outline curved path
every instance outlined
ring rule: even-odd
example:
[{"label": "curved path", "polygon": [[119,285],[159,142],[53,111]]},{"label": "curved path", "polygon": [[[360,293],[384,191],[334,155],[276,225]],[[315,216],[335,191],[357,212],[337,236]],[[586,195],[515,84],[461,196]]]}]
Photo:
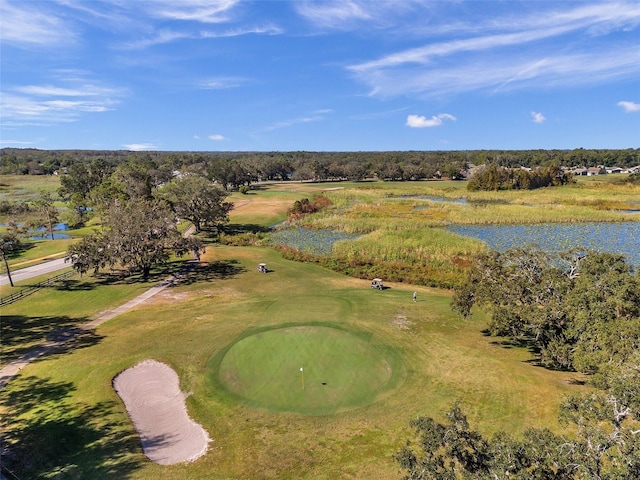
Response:
[{"label": "curved path", "polygon": [[159,293],[166,288],[175,284],[177,278],[171,277],[161,283],[151,288],[142,294],[129,301],[122,305],[107,311],[95,319],[75,329],[70,333],[60,335],[34,348],[4,367],[0,371],[0,390],[27,365],[32,361],[62,346],[76,335],[83,332],[93,329],[105,322],[133,308]]},{"label": "curved path", "polygon": [[[180,278],[180,276],[193,267],[197,261],[191,259],[187,264],[181,274],[169,277],[159,284],[151,288],[147,291],[122,305],[107,311],[95,319],[75,329],[70,332],[64,333],[32,349],[17,359],[0,369],[0,390],[27,365],[32,361],[62,346],[77,335],[84,332],[95,328],[105,322],[131,309],[156,295],[169,286],[173,286]],[[196,229],[192,226],[184,232],[184,236],[190,236]],[[44,265],[62,260],[64,265],[64,258],[50,262],[46,262],[39,265]],[[46,272],[41,271],[33,276],[40,275]],[[64,268],[64,266],[57,269]]]}]

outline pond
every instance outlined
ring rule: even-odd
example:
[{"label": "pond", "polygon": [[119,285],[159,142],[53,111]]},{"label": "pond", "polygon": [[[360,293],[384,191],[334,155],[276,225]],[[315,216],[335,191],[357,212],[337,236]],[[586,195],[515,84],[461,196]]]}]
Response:
[{"label": "pond", "polygon": [[302,252],[319,255],[328,255],[332,252],[333,246],[337,241],[358,238],[358,235],[354,235],[330,230],[316,230],[303,228],[302,227],[291,229],[274,231],[271,235],[271,244],[283,244]]},{"label": "pond", "polygon": [[604,223],[592,222],[594,223],[564,224],[504,225],[453,225],[446,228],[450,231],[465,236],[479,239],[487,243],[491,249],[502,251],[512,248],[530,247],[552,252],[561,251],[580,247],[603,252],[624,254],[631,265],[640,266],[640,222]]},{"label": "pond", "polygon": [[[63,232],[69,230],[68,224],[64,223],[59,223],[54,226],[54,239],[70,239],[72,235]],[[51,235],[47,233],[45,227],[41,227],[36,230],[31,230],[32,235],[30,237],[31,240],[51,239]],[[0,223],[0,227],[5,227],[8,225],[4,223]],[[22,226],[23,224],[18,225]]]},{"label": "pond", "polygon": [[[70,239],[72,236],[66,233],[60,233],[69,229],[68,225],[64,223],[59,223],[54,226],[53,239]],[[51,234],[47,233],[46,228],[42,227],[37,230],[38,234],[31,237],[32,240],[51,239]]]}]

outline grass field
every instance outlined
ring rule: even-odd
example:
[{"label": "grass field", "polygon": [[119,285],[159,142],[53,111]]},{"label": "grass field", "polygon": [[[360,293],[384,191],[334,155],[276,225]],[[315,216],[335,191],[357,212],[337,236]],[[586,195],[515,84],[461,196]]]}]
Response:
[{"label": "grass field", "polygon": [[[344,277],[319,267],[282,260],[273,250],[260,247],[210,247],[205,258],[208,266],[197,273],[199,281],[165,291],[161,296],[99,327],[92,336],[65,351],[32,363],[2,393],[2,414],[7,441],[17,441],[29,459],[28,477],[165,479],[234,478],[398,478],[398,469],[391,456],[407,439],[409,419],[422,414],[438,417],[458,399],[474,424],[487,434],[504,427],[516,433],[531,425],[561,429],[556,420],[558,402],[563,395],[583,388],[572,384],[576,375],[545,370],[531,364],[531,354],[482,335],[485,321],[480,313],[465,322],[450,313],[448,292],[418,288],[418,302],[411,301],[412,288],[395,285],[385,291],[370,290],[368,282]],[[254,393],[234,392],[224,381],[224,361],[252,346],[242,342],[259,334],[320,324],[349,345],[359,345],[364,354],[354,360],[358,366],[373,365],[374,376],[365,379],[364,400],[354,398],[350,408],[326,415],[307,404],[290,413],[294,393],[287,394],[287,408],[250,399]],[[148,357],[168,363],[178,372],[191,416],[206,429],[213,440],[208,454],[194,463],[163,467],[146,461],[123,406],[110,384],[118,372]],[[97,285],[85,290],[81,288],[39,293],[29,298],[29,304],[9,306],[3,314],[21,314],[28,319],[43,318],[49,310],[48,323],[71,316],[82,322],[107,307],[110,298],[119,305],[129,294],[124,286]],[[295,358],[291,386],[301,381],[299,367],[305,367],[309,387],[319,388],[318,381],[334,381],[312,375],[312,367]],[[387,362],[395,375],[380,391],[370,386],[387,378],[378,369]],[[255,271],[256,263],[267,262],[273,271],[266,276]],[[315,356],[332,349],[314,341],[312,350]]]},{"label": "grass field", "polygon": [[[451,313],[449,291],[397,283],[382,291],[369,289],[369,281],[347,277],[315,265],[286,261],[273,248],[209,246],[201,266],[190,274],[190,282],[168,289],[153,299],[87,333],[61,351],[33,362],[0,393],[0,410],[4,442],[14,444],[24,462],[16,467],[20,478],[127,479],[272,479],[400,478],[393,455],[409,438],[409,421],[420,414],[440,418],[458,400],[475,428],[489,435],[503,428],[516,435],[529,427],[547,427],[557,432],[563,429],[556,419],[562,396],[584,390],[577,374],[550,371],[536,366],[532,352],[483,334],[487,321],[480,311],[465,321]],[[293,201],[324,191],[333,199],[336,211],[312,220],[321,226],[342,225],[369,232],[358,244],[365,251],[378,244],[376,255],[392,255],[391,244],[422,254],[419,242],[429,239],[440,242],[439,262],[454,250],[473,252],[478,247],[450,241],[425,228],[448,221],[466,206],[429,202],[430,211],[415,208],[429,201],[397,197],[398,193],[464,197],[463,183],[424,182],[401,185],[381,182],[357,184],[293,184],[264,186],[247,195],[233,194],[232,224],[266,226],[282,221]],[[193,463],[165,466],[154,465],[144,457],[135,430],[110,382],[120,372],[146,358],[165,362],[178,372],[191,417],[205,428],[212,439],[208,453]],[[133,277],[112,284],[93,277],[73,278],[59,287],[44,289],[25,300],[2,308],[2,364],[17,357],[55,332],[76,327],[139,294],[163,277],[157,276],[146,284]],[[534,200],[539,215],[552,203],[568,208],[564,213],[607,211],[607,206],[626,204],[638,191],[587,181],[563,190],[525,194],[484,194],[484,211],[496,213],[502,204],[524,212]],[[271,270],[266,276],[255,271],[259,262],[266,262]],[[418,292],[418,302],[412,302],[412,291]],[[339,246],[348,255],[350,246]]]},{"label": "grass field", "polygon": [[[400,359],[386,358],[389,348],[376,342],[368,332],[347,332],[337,324],[292,324],[291,326],[265,330],[244,335],[227,350],[219,362],[214,360],[208,367],[209,375],[215,385],[222,385],[240,397],[246,404],[275,410],[315,415],[330,414],[373,403],[378,395],[390,386],[397,386],[402,372]],[[296,303],[287,306],[296,310],[299,318],[300,305]],[[324,312],[320,316],[338,317]],[[320,309],[324,309],[326,302],[321,302]]]}]

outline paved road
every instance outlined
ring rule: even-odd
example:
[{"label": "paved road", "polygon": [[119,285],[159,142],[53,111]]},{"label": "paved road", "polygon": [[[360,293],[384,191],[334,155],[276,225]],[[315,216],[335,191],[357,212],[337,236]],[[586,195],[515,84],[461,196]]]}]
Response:
[{"label": "paved road", "polygon": [[[34,277],[46,274],[69,267],[72,264],[64,262],[64,258],[53,260],[41,263],[36,265],[11,272],[11,275],[14,283]],[[0,278],[0,285],[8,285],[9,283],[8,275],[2,275]]]}]

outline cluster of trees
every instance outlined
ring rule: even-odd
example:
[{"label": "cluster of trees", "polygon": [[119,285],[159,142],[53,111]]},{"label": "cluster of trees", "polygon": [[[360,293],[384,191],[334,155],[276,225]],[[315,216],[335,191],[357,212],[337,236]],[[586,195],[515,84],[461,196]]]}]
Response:
[{"label": "cluster of trees", "polygon": [[215,180],[225,188],[237,188],[242,185],[261,180],[360,180],[374,177],[391,180],[413,180],[445,177],[455,178],[470,165],[493,164],[504,167],[534,167],[553,163],[569,167],[605,165],[609,166],[630,167],[640,164],[640,149],[608,150],[583,149],[565,150],[523,150],[517,151],[499,150],[440,151],[364,152],[131,152],[127,151],[47,150],[5,148],[0,151],[0,174],[51,174],[55,172],[63,173],[77,163],[89,164],[97,160],[115,169],[120,163],[150,161],[155,163],[160,171],[167,172],[186,169]]},{"label": "cluster of trees", "polygon": [[54,197],[49,193],[43,192],[31,203],[24,202],[14,203],[3,201],[0,205],[0,212],[9,219],[5,228],[0,234],[0,253],[10,285],[14,286],[8,261],[14,256],[29,248],[29,243],[25,242],[25,238],[39,236],[44,237],[49,236],[53,240],[55,228],[59,221],[60,213],[54,204]]},{"label": "cluster of trees", "polygon": [[520,439],[501,430],[489,439],[471,428],[463,411],[457,404],[446,415],[446,422],[440,423],[429,417],[419,417],[411,422],[415,435],[414,442],[410,441],[394,456],[405,473],[404,480],[456,480],[460,479],[541,480],[635,480],[640,478],[640,431],[632,413],[639,411],[637,405],[640,363],[636,363],[630,370],[628,381],[633,382],[636,401],[626,404],[619,396],[596,393],[584,396],[575,396],[565,399],[561,406],[559,419],[562,425],[575,428],[576,436],[559,435],[546,428],[531,428],[526,430]]},{"label": "cluster of trees", "polygon": [[468,316],[474,303],[492,313],[488,329],[491,334],[509,337],[520,342],[527,342],[539,352],[541,363],[550,368],[573,370],[596,375],[625,363],[634,352],[640,350],[640,279],[622,255],[605,253],[576,251],[549,253],[533,250],[514,249],[503,252],[490,252],[479,257],[470,268],[466,283],[455,292],[452,307],[463,315]]},{"label": "cluster of trees", "polygon": [[104,229],[83,237],[81,241],[70,246],[68,250],[66,259],[72,262],[73,268],[82,274],[92,269],[96,273],[101,269],[107,267],[122,267],[133,273],[141,273],[143,278],[147,278],[153,267],[168,262],[172,254],[180,256],[191,252],[198,258],[203,249],[202,241],[194,237],[183,236],[176,227],[177,216],[167,203],[157,199],[138,199],[132,202],[114,203],[102,219]]},{"label": "cluster of trees", "polygon": [[2,210],[10,219],[7,229],[0,236],[0,253],[10,278],[8,259],[26,247],[25,236],[32,236],[35,229],[53,238],[55,225],[61,220],[75,227],[83,226],[92,216],[100,216],[101,228],[70,247],[66,257],[80,273],[95,272],[107,267],[124,267],[130,272],[139,272],[146,278],[153,267],[167,262],[172,254],[182,255],[190,251],[197,256],[202,252],[202,242],[196,238],[186,238],[178,231],[178,221],[183,220],[193,223],[196,233],[203,231],[213,235],[218,234],[221,227],[228,222],[228,215],[234,205],[225,199],[229,194],[209,179],[196,173],[187,173],[175,176],[173,171],[156,163],[150,156],[142,159],[128,159],[115,166],[101,157],[72,164],[61,178],[61,186],[58,191],[60,199],[67,202],[67,210],[61,211],[53,204],[57,199],[49,193],[41,193],[34,201],[27,203],[2,203]]},{"label": "cluster of trees", "polygon": [[467,317],[475,304],[491,312],[490,333],[512,338],[538,352],[541,363],[549,367],[585,372],[595,390],[591,394],[569,397],[562,402],[559,418],[562,424],[574,426],[575,435],[558,435],[546,429],[528,429],[520,440],[502,431],[489,439],[471,429],[459,406],[455,406],[447,415],[447,421],[442,424],[424,416],[413,421],[417,442],[408,444],[395,456],[409,479],[494,479],[640,479],[640,278],[622,256],[592,252],[567,252],[552,254],[536,251],[510,250],[503,253],[491,252],[479,258],[470,270],[466,284],[456,291],[452,304],[454,309]]},{"label": "cluster of trees", "polygon": [[96,272],[105,267],[124,267],[133,272],[140,272],[145,279],[154,266],[166,263],[172,254],[180,256],[190,251],[198,257],[203,249],[201,241],[194,237],[183,235],[177,228],[178,220],[186,220],[194,225],[196,233],[205,230],[215,234],[228,220],[228,215],[234,204],[224,201],[229,194],[208,179],[196,174],[187,174],[174,177],[159,168],[150,158],[143,162],[128,161],[120,164],[111,173],[103,161],[96,160],[87,165],[79,164],[71,168],[68,174],[62,179],[60,193],[80,205],[82,210],[94,209],[101,214],[102,230],[86,236],[79,242],[70,246],[67,257],[77,271],[84,273],[92,269]]},{"label": "cluster of trees", "polygon": [[502,167],[496,164],[490,164],[482,168],[472,176],[467,185],[467,189],[472,191],[525,190],[530,190],[543,187],[565,185],[571,181],[571,175],[556,164],[545,165],[531,170],[520,168],[512,168]]}]

